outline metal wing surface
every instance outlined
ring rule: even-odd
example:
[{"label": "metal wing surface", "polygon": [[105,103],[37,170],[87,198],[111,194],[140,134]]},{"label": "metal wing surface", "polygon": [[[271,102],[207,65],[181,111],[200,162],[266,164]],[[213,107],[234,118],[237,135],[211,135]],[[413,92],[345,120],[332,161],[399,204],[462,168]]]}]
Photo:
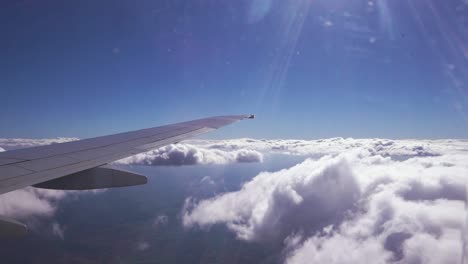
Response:
[{"label": "metal wing surface", "polygon": [[238,115],[236,116],[223,116],[213,117],[157,127],[70,142],[49,145],[3,152],[0,153],[0,194],[32,185],[38,187],[56,189],[84,189],[116,187],[147,183],[144,176],[112,168],[105,164],[130,156],[177,142],[204,133],[214,130],[242,119],[253,118],[253,115]]}]

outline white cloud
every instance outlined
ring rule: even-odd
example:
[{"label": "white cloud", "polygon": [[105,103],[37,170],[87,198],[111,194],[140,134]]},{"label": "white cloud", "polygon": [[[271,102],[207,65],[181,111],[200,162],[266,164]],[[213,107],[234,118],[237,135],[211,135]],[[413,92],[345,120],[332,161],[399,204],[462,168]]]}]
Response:
[{"label": "white cloud", "polygon": [[138,242],[136,247],[138,251],[143,251],[147,250],[150,246],[150,244],[145,241],[141,241],[139,242]]},{"label": "white cloud", "polygon": [[42,139],[35,139],[13,138],[0,138],[0,147],[4,149],[5,150],[11,150],[15,149],[32,147],[53,144],[57,143],[61,143],[78,140],[78,138],[72,138],[58,137],[60,138]]},{"label": "white cloud", "polygon": [[157,228],[167,225],[169,221],[169,219],[167,215],[161,214],[162,215],[158,215],[154,220],[153,225],[156,229]]},{"label": "white cloud", "polygon": [[[226,194],[194,205],[187,202],[187,208],[183,220],[185,226],[191,226],[196,224],[201,226],[224,222],[236,233],[239,238],[247,240],[281,240],[296,231],[309,231],[322,228],[343,218],[346,211],[352,208],[360,196],[359,188],[345,160],[326,157],[318,161],[308,160],[287,170],[271,173],[266,172],[262,173],[244,185],[240,191]],[[294,215],[294,219],[291,219],[290,215]],[[194,206],[193,210],[189,209]]]},{"label": "white cloud", "polygon": [[63,240],[64,238],[64,229],[59,223],[55,222],[52,225],[52,234],[58,237]]},{"label": "white cloud", "polygon": [[287,260],[288,263],[359,263],[373,263],[377,264],[381,263],[385,263],[391,259],[391,254],[383,248],[383,247],[375,238],[370,238],[361,240],[347,237],[340,234],[334,234],[336,235],[321,237],[313,237],[306,241],[299,250],[297,250]]},{"label": "white cloud", "polygon": [[23,218],[32,215],[41,215],[48,216],[52,215],[55,211],[55,204],[54,206],[55,199],[52,197],[42,195],[40,190],[30,187],[22,189],[3,194],[0,197],[0,215]]},{"label": "white cloud", "polygon": [[363,149],[371,151],[374,154],[378,154],[382,156],[391,156],[397,159],[405,159],[415,156],[435,156],[443,154],[450,154],[463,153],[468,150],[468,141],[460,140],[405,140],[371,139],[336,138],[313,140],[281,140],[251,139],[245,138],[243,139],[221,140],[191,140],[186,142],[201,148],[225,150],[232,150],[243,149],[254,150],[263,153],[276,153],[294,155],[316,156],[321,156],[329,154],[337,154],[355,149]]},{"label": "white cloud", "polygon": [[236,162],[263,162],[263,154],[254,150],[243,149],[226,151],[227,150],[210,149],[188,144],[177,144],[175,145],[170,145],[151,151],[126,158],[116,162],[116,163],[130,165],[130,164],[151,165],[184,165],[207,164],[224,164]]},{"label": "white cloud", "polygon": [[30,187],[27,187],[22,189],[17,190],[6,193],[0,195],[0,215],[16,218],[25,219],[31,216],[45,216],[49,217],[53,216],[59,204],[65,197],[69,197],[72,195],[76,196],[90,193],[95,194],[103,192],[104,190],[74,191],[53,190]]},{"label": "white cloud", "polygon": [[374,263],[396,262],[401,263],[456,263],[460,261],[462,252],[462,232],[466,215],[465,202],[465,178],[468,173],[468,143],[462,140],[410,140],[344,139],[333,139],[308,141],[296,140],[255,140],[247,139],[224,141],[205,141],[191,142],[207,148],[222,149],[250,149],[265,153],[277,153],[308,156],[312,157],[293,167],[275,172],[262,172],[244,185],[239,191],[222,194],[206,200],[198,201],[187,199],[183,212],[183,226],[207,228],[216,224],[224,224],[240,239],[248,241],[276,241],[283,244],[286,263],[367,263],[370,259]]}]

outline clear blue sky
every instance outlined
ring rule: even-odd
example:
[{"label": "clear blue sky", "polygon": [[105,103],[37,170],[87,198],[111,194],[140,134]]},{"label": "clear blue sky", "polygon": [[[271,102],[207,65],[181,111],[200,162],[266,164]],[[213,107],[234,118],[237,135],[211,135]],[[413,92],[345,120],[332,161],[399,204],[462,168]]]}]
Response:
[{"label": "clear blue sky", "polygon": [[164,0],[142,1],[105,0],[64,1],[60,0],[24,1],[7,1],[0,7],[0,87],[1,91],[0,120],[0,137],[41,137],[74,136],[83,138],[215,115],[253,113],[257,115],[257,120],[239,124],[215,133],[212,137],[301,138],[349,137],[426,138],[468,138],[467,102],[468,62],[468,6],[461,1],[409,1],[281,0],[246,0],[232,1]]}]

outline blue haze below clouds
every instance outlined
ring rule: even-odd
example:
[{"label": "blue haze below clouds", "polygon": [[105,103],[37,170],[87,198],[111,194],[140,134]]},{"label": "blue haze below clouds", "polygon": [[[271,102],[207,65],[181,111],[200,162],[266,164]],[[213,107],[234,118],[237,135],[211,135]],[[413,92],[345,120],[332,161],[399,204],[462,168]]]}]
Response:
[{"label": "blue haze below clouds", "polygon": [[467,6],[460,1],[429,1],[429,6],[418,1],[292,1],[257,0],[249,1],[68,1],[47,0],[43,1],[7,1],[0,10],[0,30],[3,34],[0,44],[0,82],[1,96],[0,113],[0,137],[44,137],[71,136],[84,138],[214,115],[255,113],[258,118],[209,135],[209,137],[307,138],[344,137],[431,138],[467,138],[468,129],[466,112],[467,102]]}]

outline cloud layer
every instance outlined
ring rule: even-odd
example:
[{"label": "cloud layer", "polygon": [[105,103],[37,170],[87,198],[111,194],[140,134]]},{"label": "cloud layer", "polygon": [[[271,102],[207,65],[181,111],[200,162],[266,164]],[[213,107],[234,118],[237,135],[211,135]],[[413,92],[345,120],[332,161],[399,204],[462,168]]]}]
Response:
[{"label": "cloud layer", "polygon": [[[244,184],[240,190],[200,201],[188,197],[182,210],[182,223],[187,228],[208,228],[217,224],[224,225],[240,239],[248,242],[275,244],[281,246],[285,263],[367,263],[370,259],[374,263],[457,263],[462,259],[465,218],[465,178],[468,173],[468,140],[406,140],[333,138],[320,140],[269,140],[239,139],[215,141],[207,140],[193,140],[182,144],[172,145],[117,161],[122,164],[166,165],[221,164],[237,162],[259,162],[273,154],[304,156],[304,161],[292,167],[274,172],[262,172]],[[1,195],[0,214],[21,218],[30,215],[53,215],[58,202],[66,193],[30,188]],[[70,139],[34,140],[0,140],[0,146],[6,150]],[[62,228],[55,228],[59,236],[63,236]],[[167,219],[160,218],[157,225],[164,224]]]},{"label": "cloud layer", "polygon": [[13,138],[0,138],[0,147],[4,149],[5,150],[11,150],[15,149],[32,147],[53,144],[57,143],[61,143],[78,140],[78,138],[69,138],[59,137],[61,138],[41,139],[35,139]]},{"label": "cloud layer", "polygon": [[30,187],[25,188],[0,195],[0,215],[8,216],[16,218],[24,218],[31,215],[36,215],[49,216],[53,214],[56,208],[55,203],[65,196],[65,192],[61,191],[41,189]]},{"label": "cloud layer", "polygon": [[[210,200],[206,200],[194,205],[187,203],[187,208],[183,220],[185,226],[200,225],[208,225],[222,222],[227,224],[229,228],[236,232],[238,237],[245,240],[254,240],[261,241],[282,240],[292,233],[300,231],[310,231],[320,229],[327,226],[331,223],[340,222],[345,215],[346,210],[351,209],[358,200],[360,193],[359,187],[345,159],[336,159],[327,157],[318,161],[308,160],[289,169],[272,173],[266,172],[260,174],[251,181],[245,184],[240,191],[226,194]],[[299,226],[302,230],[297,230]]]},{"label": "cloud layer", "polygon": [[183,225],[189,228],[197,227],[206,228],[216,224],[224,224],[241,240],[261,242],[272,241],[283,245],[285,263],[367,263],[371,260],[375,263],[459,263],[462,257],[464,220],[466,216],[465,203],[465,178],[468,173],[468,148],[466,142],[454,140],[422,141],[414,140],[402,141],[367,139],[363,140],[345,139],[333,139],[318,141],[261,141],[244,139],[235,141],[212,142],[199,142],[207,148],[228,149],[248,148],[263,152],[288,153],[295,155],[308,155],[312,157],[293,167],[275,172],[262,172],[244,185],[239,191],[224,194],[202,201],[187,199],[183,214]]}]

